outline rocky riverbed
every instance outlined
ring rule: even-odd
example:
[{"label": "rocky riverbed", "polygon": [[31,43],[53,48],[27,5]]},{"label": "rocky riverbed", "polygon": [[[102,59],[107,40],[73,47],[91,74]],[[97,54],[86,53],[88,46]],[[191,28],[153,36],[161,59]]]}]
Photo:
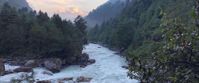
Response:
[{"label": "rocky riverbed", "polygon": [[[122,57],[118,55],[113,51],[110,50],[105,47],[95,44],[90,44],[86,46],[83,52],[88,54],[89,56],[95,63],[83,67],[79,65],[76,65],[70,66],[61,70],[60,72],[54,73],[53,73],[45,68],[41,68],[41,67],[34,68],[32,72],[17,72],[9,74],[3,75],[5,76],[0,76],[0,83],[10,83],[10,81],[14,79],[14,81],[21,80],[19,79],[25,80],[28,78],[36,83],[138,83],[138,81],[136,80],[131,79],[127,77],[127,71],[129,71],[125,68],[123,67],[127,66],[126,60]],[[19,66],[12,66],[5,64],[6,65],[5,68],[7,71],[8,69],[11,71],[17,69],[15,68],[19,68]],[[31,81],[24,81],[21,83],[28,83]]]}]

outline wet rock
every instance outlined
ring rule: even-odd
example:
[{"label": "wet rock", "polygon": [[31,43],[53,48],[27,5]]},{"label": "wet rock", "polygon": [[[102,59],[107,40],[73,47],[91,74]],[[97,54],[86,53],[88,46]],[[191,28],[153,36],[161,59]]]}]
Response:
[{"label": "wet rock", "polygon": [[63,78],[62,80],[66,81],[73,80],[73,77],[69,77],[71,78]]},{"label": "wet rock", "polygon": [[96,62],[96,60],[94,59],[89,59],[87,63],[87,65],[90,65]]},{"label": "wet rock", "polygon": [[5,70],[4,75],[11,74],[14,72],[10,71],[6,71]]},{"label": "wet rock", "polygon": [[14,69],[14,72],[32,72],[34,70],[30,67],[21,67]]},{"label": "wet rock", "polygon": [[44,80],[42,81],[38,81],[35,83],[53,83],[49,80]]},{"label": "wet rock", "polygon": [[11,59],[13,60],[6,61],[6,63],[14,66],[23,65],[26,63],[26,60],[22,60],[22,59],[17,60]]},{"label": "wet rock", "polygon": [[84,77],[85,76],[81,76],[77,78],[77,82],[89,82],[93,79],[92,78]]},{"label": "wet rock", "polygon": [[[64,81],[57,80],[59,81],[56,83],[64,83]],[[67,83],[68,83],[68,82],[67,81]]]},{"label": "wet rock", "polygon": [[55,59],[57,58],[53,59],[49,59],[44,61],[44,67],[53,72],[54,73],[59,72],[60,71],[62,66],[62,62],[61,59]]},{"label": "wet rock", "polygon": [[80,66],[80,67],[85,68],[88,64],[89,59],[89,55],[85,53],[83,53],[81,57],[80,57],[78,62]]},{"label": "wet rock", "polygon": [[85,64],[80,65],[81,68],[84,68],[88,65]]},{"label": "wet rock", "polygon": [[67,78],[59,79],[58,82],[70,81],[73,81],[73,77],[65,77]]},{"label": "wet rock", "polygon": [[85,53],[83,53],[81,58],[80,62],[87,62],[89,59],[89,55]]},{"label": "wet rock", "polygon": [[5,72],[5,66],[3,62],[3,59],[0,58],[0,76],[4,74]]},{"label": "wet rock", "polygon": [[38,67],[38,63],[34,60],[28,60],[25,64],[26,67],[32,67],[33,68]]},{"label": "wet rock", "polygon": [[53,74],[53,73],[49,71],[45,71],[41,73],[44,74],[52,76]]},{"label": "wet rock", "polygon": [[122,68],[126,69],[130,68],[127,66],[122,66]]}]

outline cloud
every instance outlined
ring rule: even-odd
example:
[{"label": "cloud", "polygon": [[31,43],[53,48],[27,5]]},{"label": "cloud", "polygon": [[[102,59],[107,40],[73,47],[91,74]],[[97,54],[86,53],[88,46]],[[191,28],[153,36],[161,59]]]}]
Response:
[{"label": "cloud", "polygon": [[63,18],[73,19],[78,15],[84,16],[88,14],[88,12],[94,9],[98,6],[106,2],[108,0],[27,0],[31,7],[36,10],[38,11],[41,10],[48,13],[51,16],[56,13],[56,14],[60,14]]},{"label": "cloud", "polygon": [[74,7],[70,7],[68,11],[75,15],[80,15],[85,16],[87,12],[83,11],[78,7],[72,6]]}]

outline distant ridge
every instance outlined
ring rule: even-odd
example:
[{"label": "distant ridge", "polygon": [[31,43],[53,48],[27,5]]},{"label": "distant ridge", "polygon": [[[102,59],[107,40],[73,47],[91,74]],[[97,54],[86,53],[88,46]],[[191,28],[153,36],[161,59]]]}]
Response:
[{"label": "distant ridge", "polygon": [[121,13],[122,10],[125,6],[125,4],[127,0],[111,0],[109,1],[104,4],[100,6],[96,9],[90,12],[85,18],[87,22],[87,24],[89,27],[93,27],[97,24],[100,25],[104,22],[114,18]]},{"label": "distant ridge", "polygon": [[32,10],[27,1],[25,0],[0,0],[0,9],[2,5],[7,2],[8,4],[19,9],[22,8],[26,7],[27,8],[30,10]]}]

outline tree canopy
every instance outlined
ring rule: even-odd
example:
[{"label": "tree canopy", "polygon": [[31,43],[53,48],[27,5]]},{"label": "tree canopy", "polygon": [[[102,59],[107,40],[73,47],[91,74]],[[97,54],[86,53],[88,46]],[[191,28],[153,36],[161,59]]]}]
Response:
[{"label": "tree canopy", "polygon": [[[29,11],[25,8],[24,8],[17,10],[16,8],[12,7],[7,4],[5,4],[0,12],[0,51],[1,57],[10,57],[8,58],[17,57],[38,58],[44,58],[57,57],[63,59],[70,59],[71,61],[72,62],[76,60],[82,54],[83,46],[85,43],[86,39],[85,35],[81,35],[87,33],[84,31],[86,28],[85,24],[84,19],[83,19],[79,17],[77,18],[78,20],[74,23],[70,21],[66,20],[62,20],[60,16],[55,14],[51,17],[50,17],[45,13],[40,11],[37,13],[34,11]],[[69,58],[73,58],[72,60]]]}]

